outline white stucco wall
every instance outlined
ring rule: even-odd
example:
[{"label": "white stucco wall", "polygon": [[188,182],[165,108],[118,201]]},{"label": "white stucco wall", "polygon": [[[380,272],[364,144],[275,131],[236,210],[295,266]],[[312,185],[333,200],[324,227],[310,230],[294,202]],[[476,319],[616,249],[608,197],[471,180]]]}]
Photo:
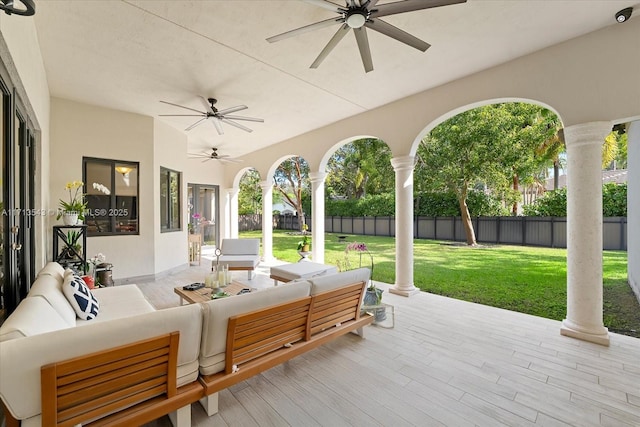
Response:
[{"label": "white stucco wall", "polygon": [[628,193],[627,197],[628,203],[628,210],[627,214],[628,224],[627,232],[628,260],[628,281],[640,302],[640,120],[631,123],[627,130],[628,134]]},{"label": "white stucco wall", "polygon": [[[8,82],[16,87],[19,99],[25,106],[29,115],[34,121],[33,125],[36,130],[36,157],[37,161],[35,205],[35,209],[47,209],[50,205],[48,190],[49,168],[49,141],[50,99],[46,75],[33,19],[0,13],[0,57],[10,74],[12,82]],[[48,218],[44,216],[38,216],[35,222],[36,255],[35,264],[36,269],[41,268],[46,261],[47,251],[51,251],[51,234],[48,229]]]},{"label": "white stucco wall", "polygon": [[[48,186],[53,204],[55,208],[59,199],[65,196],[65,182],[82,179],[82,156],[117,160],[139,162],[139,235],[101,236],[87,238],[86,252],[89,257],[99,252],[105,254],[108,262],[114,264],[113,275],[114,279],[153,275],[155,271],[154,254],[155,223],[154,216],[157,208],[153,190],[156,177],[154,165],[154,127],[153,118],[145,116],[113,110],[56,98],[51,99],[51,168],[50,181]],[[53,216],[50,226],[59,223]]]},{"label": "white stucco wall", "polygon": [[165,167],[182,173],[181,191],[183,208],[186,204],[187,184],[186,178],[188,168],[187,159],[187,138],[185,134],[161,122],[154,120],[154,183],[153,192],[155,196],[154,207],[154,228],[155,238],[154,242],[155,264],[154,273],[159,274],[180,268],[186,268],[188,264],[187,228],[186,209],[183,209],[182,218],[182,231],[161,232],[160,207],[160,168]]}]

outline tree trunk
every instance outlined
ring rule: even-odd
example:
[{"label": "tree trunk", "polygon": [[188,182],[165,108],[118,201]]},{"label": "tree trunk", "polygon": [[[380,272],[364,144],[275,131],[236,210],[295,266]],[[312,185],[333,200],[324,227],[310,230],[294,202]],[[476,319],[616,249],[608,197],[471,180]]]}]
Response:
[{"label": "tree trunk", "polygon": [[[514,191],[519,193],[519,178],[517,174],[513,174],[513,187]],[[515,201],[512,206],[512,216],[516,216],[518,212],[518,203],[519,202]]]},{"label": "tree trunk", "polygon": [[558,189],[559,183],[559,161],[557,160],[555,160],[553,165],[554,173],[554,185],[553,189],[556,190]]},{"label": "tree trunk", "polygon": [[461,213],[462,221],[466,236],[466,243],[471,246],[476,245],[475,233],[468,208],[465,196],[459,196],[459,205]]}]

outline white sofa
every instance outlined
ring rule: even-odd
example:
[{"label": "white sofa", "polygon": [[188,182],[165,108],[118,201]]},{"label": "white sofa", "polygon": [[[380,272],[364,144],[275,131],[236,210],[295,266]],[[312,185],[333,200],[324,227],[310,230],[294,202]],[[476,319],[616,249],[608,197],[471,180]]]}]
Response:
[{"label": "white sofa", "polygon": [[229,270],[246,270],[248,274],[249,281],[253,278],[255,270],[260,262],[259,247],[260,249],[260,240],[256,239],[242,238],[244,239],[228,238],[221,241],[221,254],[218,260],[221,265],[228,265]]},{"label": "white sofa", "polygon": [[[49,263],[38,275],[28,295],[0,327],[0,397],[8,410],[14,418],[21,421],[22,426],[42,426],[40,369],[43,365],[68,359],[176,331],[180,332],[177,369],[177,387],[197,381],[199,368],[199,354],[202,326],[202,311],[198,305],[183,306],[156,311],[136,285],[117,286],[92,290],[100,305],[99,315],[93,320],[80,320],[62,292],[63,275],[64,271],[58,263]],[[177,417],[185,424],[189,425],[185,417],[190,417],[190,406],[186,406]]]},{"label": "white sofa", "polygon": [[[61,291],[63,280],[63,270],[57,263],[49,263],[39,274],[28,295],[0,328],[0,398],[14,418],[21,421],[22,426],[42,426],[40,368],[44,365],[139,341],[175,331],[180,331],[177,370],[177,387],[197,381],[199,376],[214,374],[225,370],[225,352],[229,317],[328,291],[356,282],[367,283],[371,272],[365,268],[306,280],[302,279],[292,281],[284,285],[242,295],[155,311],[136,285],[125,285],[92,290],[100,305],[99,314],[94,320],[80,321]],[[217,412],[217,394],[201,398],[202,404],[210,415]],[[190,404],[178,410],[178,425],[190,425]]]}]

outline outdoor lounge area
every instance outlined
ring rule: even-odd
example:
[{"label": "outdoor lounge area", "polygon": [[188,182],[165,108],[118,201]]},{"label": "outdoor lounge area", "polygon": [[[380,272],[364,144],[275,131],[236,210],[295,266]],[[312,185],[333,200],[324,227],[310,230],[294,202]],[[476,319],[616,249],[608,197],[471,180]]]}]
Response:
[{"label": "outdoor lounge area", "polygon": [[[54,414],[53,397],[41,393],[57,381],[40,382],[38,361],[51,355],[97,347],[110,357],[147,345],[145,333],[161,330],[162,351],[156,392],[166,400],[149,426],[190,425],[384,425],[640,426],[640,340],[610,332],[603,321],[603,280],[602,145],[615,126],[628,140],[628,207],[623,239],[627,244],[628,286],[640,300],[640,5],[624,0],[524,1],[507,0],[227,1],[124,0],[120,1],[0,0],[0,9],[30,6],[0,14],[0,210],[0,322],[12,335],[0,347],[3,355],[0,385],[24,426],[43,425],[41,413]],[[517,101],[543,107],[558,117],[558,137],[566,149],[566,318],[556,321],[420,292],[414,276],[415,201],[414,172],[419,165],[418,147],[440,123],[477,107]],[[321,293],[337,272],[325,258],[325,203],[334,192],[327,180],[329,160],[340,148],[367,137],[386,143],[391,156],[394,216],[388,222],[393,283],[381,283],[388,324],[375,324],[378,307],[361,314],[358,303],[367,282],[362,278]],[[310,251],[290,249],[310,265],[283,267],[273,248],[275,176],[279,164],[296,156],[306,160]],[[264,338],[262,327],[267,316],[291,316],[295,339],[276,339],[278,356],[258,354],[257,369],[237,384],[234,346]],[[249,293],[218,301],[181,298],[175,288],[206,280],[219,247],[226,260],[236,285]],[[225,254],[222,242],[239,239],[241,179],[249,170],[256,173],[254,204],[261,214],[260,240]],[[54,261],[100,280],[104,288],[91,292],[65,272],[47,289],[35,285],[40,271]],[[103,298],[106,316],[84,320],[60,287],[73,281],[87,301]],[[46,322],[31,314],[58,316],[56,302],[65,305],[64,321]],[[72,355],[80,359],[90,374],[93,352]],[[56,334],[86,347],[54,345]],[[144,327],[131,327],[128,318],[141,317]],[[344,305],[347,319],[330,317]],[[24,387],[17,375],[22,371],[29,377]],[[108,298],[111,293],[128,296],[122,301]],[[275,296],[259,300],[261,290]],[[0,417],[10,427],[20,422]],[[305,343],[299,354],[293,344]]]},{"label": "outdoor lounge area", "polygon": [[[496,425],[525,426],[632,426],[640,424],[640,340],[613,333],[610,346],[606,347],[560,336],[558,332],[559,322],[425,293],[406,298],[384,292],[383,301],[395,305],[395,328],[389,329],[373,326],[366,327],[364,341],[354,335],[345,336],[219,393],[219,414],[208,418],[200,405],[192,405],[193,426],[223,425],[310,425],[345,426],[349,425],[414,426],[441,425],[453,426]],[[199,279],[204,272],[203,268],[193,267],[188,270],[157,281],[138,285],[156,308],[176,306],[179,302],[172,287]],[[273,286],[268,265],[262,265],[250,285],[261,287]],[[148,426],[170,426],[169,418],[162,418]],[[248,283],[244,273],[235,271],[234,276]],[[389,284],[378,284],[387,290]]]}]

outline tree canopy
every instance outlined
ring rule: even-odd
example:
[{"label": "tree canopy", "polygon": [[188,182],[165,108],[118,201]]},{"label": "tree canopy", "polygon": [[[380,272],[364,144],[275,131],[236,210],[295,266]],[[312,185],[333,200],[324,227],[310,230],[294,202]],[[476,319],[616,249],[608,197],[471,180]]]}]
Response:
[{"label": "tree canopy", "polygon": [[447,120],[436,127],[421,143],[418,150],[418,166],[415,173],[419,189],[425,191],[452,191],[457,195],[468,244],[475,245],[475,234],[467,205],[467,199],[470,189],[477,187],[485,188],[509,203],[516,203],[520,197],[518,186],[521,181],[530,179],[543,162],[542,156],[535,154],[540,147],[557,133],[559,121],[556,115],[543,108],[532,104],[516,103],[505,103],[485,106],[464,112]]}]

